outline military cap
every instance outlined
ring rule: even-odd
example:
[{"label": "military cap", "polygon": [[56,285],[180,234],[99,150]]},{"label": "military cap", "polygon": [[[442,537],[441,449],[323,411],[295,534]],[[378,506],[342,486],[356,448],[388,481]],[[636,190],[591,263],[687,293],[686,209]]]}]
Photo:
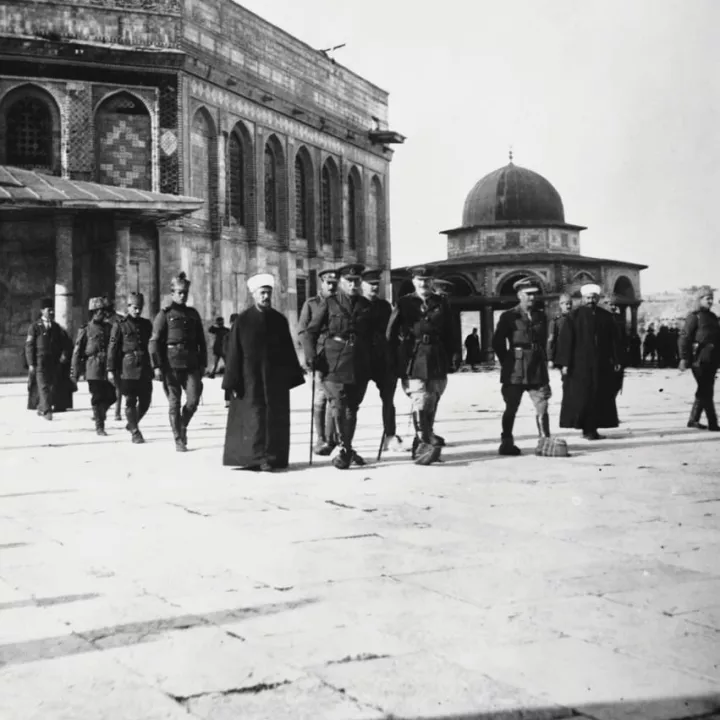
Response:
[{"label": "military cap", "polygon": [[435,289],[444,292],[448,293],[452,292],[455,286],[452,281],[440,278],[435,278],[433,282]]},{"label": "military cap", "polygon": [[144,297],[143,293],[137,292],[130,292],[127,297],[126,302],[127,306],[135,306],[144,305]]},{"label": "military cap", "polygon": [[339,274],[336,269],[330,268],[332,269],[325,269],[318,272],[318,277],[327,281],[337,281],[339,278]]},{"label": "military cap", "polygon": [[105,309],[107,306],[107,300],[103,297],[93,297],[95,298],[90,298],[89,303],[89,310],[93,311]]},{"label": "military cap", "polygon": [[517,280],[513,285],[513,289],[519,292],[539,292],[538,284],[528,277]]},{"label": "military cap", "polygon": [[48,308],[53,309],[54,307],[54,300],[51,298],[44,298],[41,302],[41,309],[45,309]]},{"label": "military cap", "polygon": [[410,273],[413,278],[426,279],[430,279],[434,278],[435,274],[434,269],[431,267],[420,265],[409,268]]},{"label": "military cap", "polygon": [[714,295],[714,290],[708,285],[703,285],[697,289],[694,295],[695,299],[701,299],[701,298]]},{"label": "military cap", "polygon": [[365,268],[364,264],[357,263],[349,264],[338,268],[337,272],[340,277],[344,277],[350,279],[360,279]]},{"label": "military cap", "polygon": [[382,270],[366,270],[362,275],[362,281],[371,284],[378,284],[381,282],[381,278]]}]

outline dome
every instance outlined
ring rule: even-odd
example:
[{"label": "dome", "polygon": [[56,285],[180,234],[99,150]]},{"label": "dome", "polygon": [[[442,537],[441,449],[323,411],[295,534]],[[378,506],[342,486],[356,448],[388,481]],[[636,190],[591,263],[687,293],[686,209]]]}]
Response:
[{"label": "dome", "polygon": [[478,181],[467,196],[464,206],[462,224],[464,228],[479,225],[514,225],[533,226],[565,223],[562,199],[557,191],[549,181],[534,171],[517,166],[511,162],[507,165],[490,173]]}]

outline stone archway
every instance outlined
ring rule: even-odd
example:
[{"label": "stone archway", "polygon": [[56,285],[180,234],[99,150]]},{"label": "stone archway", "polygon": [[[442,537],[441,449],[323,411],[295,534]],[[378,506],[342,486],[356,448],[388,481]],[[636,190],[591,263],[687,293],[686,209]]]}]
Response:
[{"label": "stone archway", "polygon": [[636,299],[636,295],[634,287],[630,279],[626,275],[621,275],[616,280],[614,284],[613,291],[614,294],[618,299],[627,303],[634,302]]}]

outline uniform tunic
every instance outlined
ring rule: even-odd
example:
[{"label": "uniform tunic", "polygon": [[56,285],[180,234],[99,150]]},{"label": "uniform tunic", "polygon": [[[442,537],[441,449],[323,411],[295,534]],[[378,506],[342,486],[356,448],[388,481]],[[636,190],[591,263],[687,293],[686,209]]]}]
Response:
[{"label": "uniform tunic", "polygon": [[254,306],[240,314],[233,324],[229,335],[226,360],[227,364],[222,386],[233,393],[228,414],[223,459],[223,465],[252,467],[267,463],[276,468],[285,468],[288,464],[290,440],[290,390],[305,382],[303,371],[299,363],[287,321],[283,314],[273,309],[262,310]]},{"label": "uniform tunic", "polygon": [[547,346],[546,353],[548,361],[555,363],[555,349],[556,351],[558,337],[564,323],[568,316],[568,314],[560,314],[555,316],[551,319],[547,335]]},{"label": "uniform tunic", "polygon": [[555,361],[558,367],[568,368],[563,383],[563,395],[560,418],[560,427],[580,429],[587,433],[603,428],[618,427],[618,420],[614,389],[616,381],[614,365],[619,364],[620,357],[614,320],[610,312],[600,307],[582,306],[573,310],[564,324],[559,335]]},{"label": "uniform tunic", "polygon": [[79,329],[74,348],[72,360],[72,375],[74,379],[84,375],[88,383],[91,396],[91,407],[100,414],[96,419],[104,420],[106,409],[116,401],[115,387],[107,380],[109,342],[112,326],[108,321],[93,319]]}]

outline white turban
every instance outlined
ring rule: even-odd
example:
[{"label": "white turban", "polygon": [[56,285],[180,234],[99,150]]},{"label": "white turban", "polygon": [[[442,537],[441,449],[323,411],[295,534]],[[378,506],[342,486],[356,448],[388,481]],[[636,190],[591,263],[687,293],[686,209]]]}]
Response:
[{"label": "white turban", "polygon": [[261,287],[266,287],[274,288],[275,284],[274,278],[271,274],[265,273],[261,273],[250,277],[247,282],[250,293],[253,293]]},{"label": "white turban", "polygon": [[601,295],[601,289],[599,285],[595,284],[586,284],[581,287],[580,290],[582,296],[586,296],[589,295],[594,294]]}]

